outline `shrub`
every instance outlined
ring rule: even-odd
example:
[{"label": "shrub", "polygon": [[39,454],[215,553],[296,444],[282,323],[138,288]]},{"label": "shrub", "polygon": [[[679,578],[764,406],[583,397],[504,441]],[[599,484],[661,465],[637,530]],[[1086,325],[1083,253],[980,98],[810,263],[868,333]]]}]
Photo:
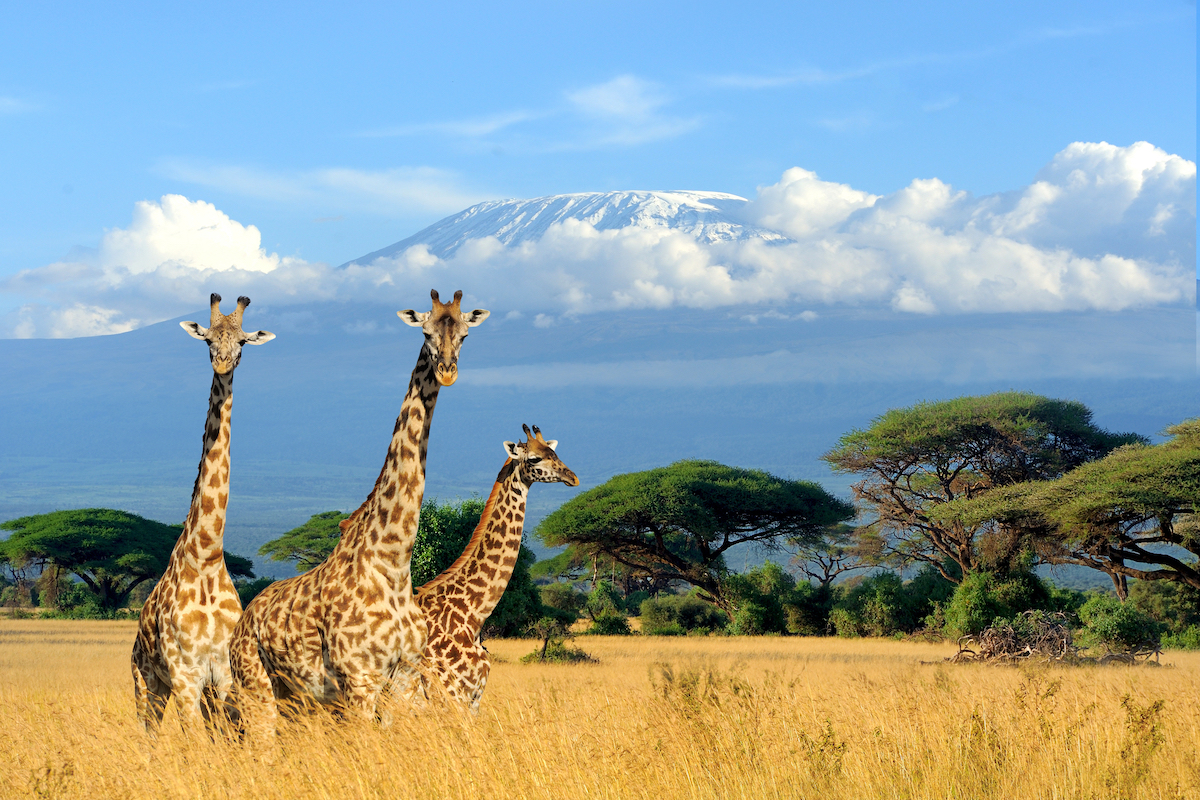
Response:
[{"label": "shrub", "polygon": [[1082,639],[1091,646],[1103,646],[1115,651],[1125,651],[1147,646],[1158,646],[1165,626],[1137,608],[1131,603],[1123,603],[1112,595],[1093,594],[1079,610],[1079,617],[1084,626]]},{"label": "shrub", "polygon": [[1176,633],[1164,634],[1161,639],[1160,646],[1164,648],[1187,650],[1200,650],[1200,625],[1192,625]]},{"label": "shrub", "polygon": [[524,664],[533,663],[574,663],[593,662],[597,660],[580,649],[567,645],[565,641],[560,639],[556,639],[549,642],[544,651],[536,650],[524,656],[519,661]]},{"label": "shrub", "polygon": [[603,613],[596,617],[587,632],[591,635],[630,635],[632,631],[626,617],[619,612],[613,611]]},{"label": "shrub", "polygon": [[642,590],[637,590],[629,594],[625,599],[624,604],[626,612],[631,616],[640,616],[640,604],[651,597],[649,592]]},{"label": "shrub", "polygon": [[642,621],[642,633],[648,635],[683,635],[696,628],[705,628],[711,631],[724,627],[728,622],[728,616],[714,605],[703,600],[694,591],[683,595],[669,595],[652,598],[643,601],[640,608]]},{"label": "shrub", "polygon": [[1181,634],[1193,626],[1200,626],[1200,591],[1184,584],[1162,580],[1130,581],[1128,602],[1158,622],[1163,623],[1171,635]]},{"label": "shrub", "polygon": [[623,610],[624,604],[621,597],[612,584],[607,581],[601,580],[596,583],[591,592],[587,594],[583,609],[595,622],[600,616],[618,614]]},{"label": "shrub", "polygon": [[1030,572],[1019,572],[1003,576],[988,571],[980,571],[966,576],[945,607],[945,633],[952,638],[978,633],[998,619],[1009,620],[1022,611],[1047,608],[1051,601],[1050,591],[1038,577]]},{"label": "shrub", "polygon": [[251,580],[238,580],[234,582],[243,610],[247,607],[252,600],[274,581],[274,579],[266,576]]},{"label": "shrub", "polygon": [[846,591],[835,604],[830,616],[830,623],[840,637],[870,636],[888,636],[904,629],[907,615],[903,584],[898,575],[890,572],[883,572],[868,577]]},{"label": "shrub", "polygon": [[568,583],[560,582],[554,582],[540,588],[540,598],[546,614],[560,620],[568,625],[577,620],[587,601],[587,596]]}]

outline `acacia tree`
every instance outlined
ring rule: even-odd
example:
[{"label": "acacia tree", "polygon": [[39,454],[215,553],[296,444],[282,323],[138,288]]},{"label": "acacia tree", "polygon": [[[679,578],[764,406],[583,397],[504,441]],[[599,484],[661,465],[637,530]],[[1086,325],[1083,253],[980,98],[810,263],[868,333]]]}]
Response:
[{"label": "acacia tree", "polygon": [[569,545],[563,552],[538,562],[531,569],[531,576],[536,579],[566,580],[572,582],[587,579],[594,586],[603,580],[619,588],[622,596],[627,597],[636,592],[643,591],[651,595],[668,589],[670,581],[639,568],[618,562],[610,557],[594,552],[577,545]]},{"label": "acacia tree", "polygon": [[817,540],[802,540],[792,543],[795,553],[792,562],[803,574],[815,581],[821,589],[827,590],[838,576],[846,573],[870,568],[879,564],[882,556],[877,539],[857,536],[855,527],[843,523],[828,528]]},{"label": "acacia tree", "polygon": [[266,543],[259,548],[258,554],[279,562],[293,562],[298,572],[305,572],[323,562],[333,550],[340,538],[341,532],[339,523],[350,516],[337,510],[316,514],[303,524]]},{"label": "acacia tree", "polygon": [[[109,509],[78,509],[24,517],[0,523],[0,529],[12,531],[11,537],[0,543],[0,556],[11,564],[28,565],[40,571],[66,572],[75,575],[95,595],[102,611],[111,611],[121,607],[135,588],[147,581],[156,580],[165,570],[173,548],[183,527],[164,524],[126,512]],[[233,577],[254,577],[250,560],[226,553],[226,565]]]},{"label": "acacia tree", "polygon": [[724,610],[731,611],[735,600],[726,587],[725,555],[731,548],[750,543],[777,550],[785,539],[805,541],[817,538],[827,527],[853,517],[853,505],[832,496],[815,483],[778,478],[762,471],[730,467],[711,461],[681,461],[667,467],[616,476],[603,485],[576,496],[543,520],[534,533],[548,546],[572,545],[584,554],[606,556],[637,571],[667,581],[682,581],[697,587]]},{"label": "acacia tree", "polygon": [[936,509],[955,500],[975,498],[995,488],[1028,481],[1053,479],[1120,446],[1146,442],[1142,436],[1107,432],[1092,423],[1092,412],[1080,402],[1051,399],[1028,393],[1008,392],[917,405],[890,411],[875,419],[869,428],[848,433],[823,457],[836,472],[859,474],[863,478],[853,485],[854,496],[875,519],[860,529],[860,535],[878,537],[883,552],[902,561],[918,561],[932,565],[954,583],[985,565],[1002,567],[1013,561],[1023,546],[1010,527],[989,522],[974,524],[961,517],[938,517]]},{"label": "acacia tree", "polygon": [[[1081,466],[1054,481],[1021,483],[970,501],[960,501],[943,508],[941,516],[969,525],[997,523],[1022,531],[1036,543],[1040,555],[1047,563],[1084,565],[1108,573],[1121,600],[1128,595],[1127,578],[1173,581],[1200,590],[1200,419],[1192,419],[1166,429],[1173,438],[1159,445],[1133,444],[1117,449],[1103,459]],[[1179,549],[1191,554],[1190,560]]]}]

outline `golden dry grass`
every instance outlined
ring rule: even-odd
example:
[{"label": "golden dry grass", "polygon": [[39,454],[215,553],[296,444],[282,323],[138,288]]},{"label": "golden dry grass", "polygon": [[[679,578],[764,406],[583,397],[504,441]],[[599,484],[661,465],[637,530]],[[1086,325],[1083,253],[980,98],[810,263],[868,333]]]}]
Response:
[{"label": "golden dry grass", "polygon": [[236,742],[189,736],[168,724],[157,746],[149,746],[135,723],[128,663],[133,623],[14,620],[0,622],[0,797],[415,798],[769,798],[774,797],[1015,798],[1200,798],[1200,653],[1168,653],[1165,668],[1096,667],[1043,669],[933,664],[953,651],[948,646],[871,640],[580,638],[576,643],[600,659],[597,665],[527,666],[516,663],[533,642],[489,641],[497,660],[479,717],[469,720],[443,709],[402,716],[390,727],[336,722],[324,713],[305,716],[283,726],[279,760],[269,767]]}]

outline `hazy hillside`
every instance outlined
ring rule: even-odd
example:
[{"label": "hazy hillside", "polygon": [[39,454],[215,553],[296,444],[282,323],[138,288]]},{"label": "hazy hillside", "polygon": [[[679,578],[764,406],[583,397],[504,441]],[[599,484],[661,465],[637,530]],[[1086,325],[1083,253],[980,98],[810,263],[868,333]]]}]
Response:
[{"label": "hazy hillside", "polygon": [[[1194,370],[1194,313],[1188,308],[1132,313],[1060,315],[1005,315],[931,318],[849,311],[826,314],[812,321],[700,311],[634,312],[581,318],[546,328],[497,314],[473,332],[463,349],[460,382],[441,393],[430,444],[428,495],[446,498],[487,493],[504,457],[500,442],[521,436],[521,422],[535,424],[560,443],[560,452],[588,489],[615,474],[690,458],[708,458],[821,482],[842,493],[849,482],[829,473],[818,457],[843,433],[891,407],[958,395],[1016,388],[1083,400],[1106,427],[1152,434],[1199,409]],[[99,505],[119,507],[166,521],[183,519],[194,478],[211,373],[204,346],[189,337],[172,321],[119,335],[68,340],[2,340],[0,352],[6,375],[0,394],[0,519],[60,508]],[[277,340],[245,352],[235,380],[229,548],[244,554],[320,510],[357,507],[374,483],[420,342],[420,334],[400,324],[392,307],[335,304],[275,309],[251,305],[245,325],[275,331]],[[533,489],[531,524],[577,491],[555,485]],[[413,305],[424,304],[428,289],[413,289]]]}]

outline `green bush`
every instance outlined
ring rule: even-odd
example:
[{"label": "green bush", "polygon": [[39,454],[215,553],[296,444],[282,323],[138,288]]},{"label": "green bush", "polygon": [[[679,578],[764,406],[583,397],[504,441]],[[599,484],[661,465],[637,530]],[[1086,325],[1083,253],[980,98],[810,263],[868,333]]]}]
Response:
[{"label": "green bush", "polygon": [[624,601],[613,585],[607,581],[601,580],[596,582],[591,592],[587,594],[583,610],[594,621],[602,616],[616,614],[624,610]]},{"label": "green bush", "polygon": [[1162,580],[1130,581],[1128,602],[1153,619],[1165,625],[1169,634],[1174,635],[1182,634],[1193,626],[1200,626],[1200,591],[1185,584]]},{"label": "green bush", "polygon": [[540,588],[540,598],[542,605],[542,613],[560,622],[565,626],[569,626],[579,619],[580,614],[587,600],[587,596],[575,588],[572,584],[561,582],[554,582]]},{"label": "green bush", "polygon": [[1051,605],[1051,592],[1033,572],[1019,572],[1001,577],[991,572],[982,571],[967,575],[957,588],[944,609],[946,635],[952,638],[978,633],[998,619],[1011,619],[1021,611],[1046,608]]},{"label": "green bush", "polygon": [[592,635],[630,635],[632,631],[626,617],[618,611],[610,611],[598,615],[586,633]]},{"label": "green bush", "polygon": [[871,636],[888,636],[912,627],[909,617],[903,583],[897,574],[890,572],[882,572],[866,578],[846,591],[835,604],[830,616],[830,623],[840,637]]},{"label": "green bush", "polygon": [[274,579],[266,576],[251,580],[238,580],[234,582],[243,610],[247,607],[252,600],[274,581]]},{"label": "green bush", "polygon": [[640,604],[651,597],[649,592],[642,590],[637,590],[629,594],[624,601],[625,611],[631,616],[640,616]]},{"label": "green bush", "polygon": [[943,606],[954,592],[954,585],[931,566],[926,566],[909,582],[903,582],[897,574],[890,572],[876,573],[837,591],[831,609],[828,626],[842,637],[869,636],[891,636],[913,632],[922,627],[940,623]]},{"label": "green bush", "polygon": [[580,649],[568,645],[562,639],[554,639],[547,644],[544,654],[540,648],[520,658],[520,663],[526,664],[533,663],[576,663],[593,662],[597,660]]},{"label": "green bush", "polygon": [[683,635],[696,628],[705,628],[711,631],[725,627],[729,618],[717,607],[701,599],[693,592],[681,595],[666,595],[642,601],[640,608],[642,624],[642,633],[646,635]]},{"label": "green bush", "polygon": [[1200,650],[1200,625],[1193,625],[1176,633],[1167,633],[1162,636],[1160,646],[1166,649],[1195,650]]},{"label": "green bush", "polygon": [[1165,626],[1128,602],[1124,603],[1112,595],[1093,594],[1079,610],[1079,617],[1084,626],[1081,639],[1085,645],[1102,646],[1112,650],[1124,651],[1146,646],[1158,646]]}]

